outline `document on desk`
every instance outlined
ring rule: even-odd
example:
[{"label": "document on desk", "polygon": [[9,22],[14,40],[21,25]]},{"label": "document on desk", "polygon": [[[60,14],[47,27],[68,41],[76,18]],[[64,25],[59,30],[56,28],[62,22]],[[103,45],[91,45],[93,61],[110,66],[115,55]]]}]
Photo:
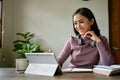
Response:
[{"label": "document on desk", "polygon": [[61,70],[64,72],[93,72],[92,68],[65,68]]}]

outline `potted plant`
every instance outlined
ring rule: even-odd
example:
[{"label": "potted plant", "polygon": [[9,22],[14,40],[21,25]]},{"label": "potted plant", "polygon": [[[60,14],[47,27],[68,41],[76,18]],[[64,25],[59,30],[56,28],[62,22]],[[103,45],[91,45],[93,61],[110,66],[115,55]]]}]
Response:
[{"label": "potted plant", "polygon": [[[43,50],[41,50],[40,45],[41,44],[34,42],[34,43],[29,40],[33,39],[35,36],[35,34],[33,33],[28,32],[24,33],[16,33],[16,35],[21,37],[21,39],[18,39],[14,41],[13,42],[14,47],[13,50],[16,54],[17,52],[20,59],[16,59],[16,66],[17,70],[22,71],[24,71],[26,69],[27,65],[26,62],[27,64],[27,59],[24,58],[26,58],[25,53],[41,52],[43,52]],[[24,68],[22,65],[22,64],[26,65]]]},{"label": "potted plant", "polygon": [[27,32],[25,33],[16,33],[16,35],[21,36],[22,39],[18,39],[14,41],[13,42],[14,47],[13,51],[17,53],[18,53],[20,58],[26,58],[25,53],[29,53],[38,52],[42,52],[44,51],[40,49],[40,44],[38,43],[33,43],[30,41],[34,36],[35,38],[35,34],[29,33],[31,32]]}]

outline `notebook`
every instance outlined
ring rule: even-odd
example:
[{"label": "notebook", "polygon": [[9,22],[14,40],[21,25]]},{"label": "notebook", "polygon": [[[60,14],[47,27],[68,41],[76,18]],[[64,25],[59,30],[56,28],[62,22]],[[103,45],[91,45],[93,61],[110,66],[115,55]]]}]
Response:
[{"label": "notebook", "polygon": [[57,61],[54,53],[25,53],[26,56],[29,61],[29,64],[25,72],[25,74],[29,74],[42,75],[50,76],[61,75],[62,73],[62,71]]},{"label": "notebook", "polygon": [[110,66],[100,65],[96,65],[94,69],[93,67],[93,72],[96,73],[109,76],[117,74],[120,74],[120,65],[118,64],[114,65],[116,64]]},{"label": "notebook", "polygon": [[68,72],[75,73],[73,72],[77,73],[75,72],[84,73],[93,72],[92,68],[65,68],[61,70],[63,71],[61,72]]}]

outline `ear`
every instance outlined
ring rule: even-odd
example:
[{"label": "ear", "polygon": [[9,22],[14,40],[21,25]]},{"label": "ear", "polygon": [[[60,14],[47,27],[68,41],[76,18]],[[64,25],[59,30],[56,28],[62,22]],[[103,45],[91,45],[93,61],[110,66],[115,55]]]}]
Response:
[{"label": "ear", "polygon": [[94,23],[94,19],[92,18],[90,22],[91,25],[95,24]]}]

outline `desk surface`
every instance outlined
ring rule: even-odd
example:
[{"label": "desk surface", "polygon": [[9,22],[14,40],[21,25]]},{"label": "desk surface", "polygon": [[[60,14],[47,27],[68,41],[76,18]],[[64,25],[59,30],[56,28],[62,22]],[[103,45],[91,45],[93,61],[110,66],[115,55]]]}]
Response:
[{"label": "desk surface", "polygon": [[94,73],[63,73],[63,75],[56,76],[50,77],[52,76],[44,76],[36,75],[24,74],[20,74],[16,73],[15,69],[13,68],[0,68],[0,80],[120,80],[120,75],[108,76],[98,74]]}]

